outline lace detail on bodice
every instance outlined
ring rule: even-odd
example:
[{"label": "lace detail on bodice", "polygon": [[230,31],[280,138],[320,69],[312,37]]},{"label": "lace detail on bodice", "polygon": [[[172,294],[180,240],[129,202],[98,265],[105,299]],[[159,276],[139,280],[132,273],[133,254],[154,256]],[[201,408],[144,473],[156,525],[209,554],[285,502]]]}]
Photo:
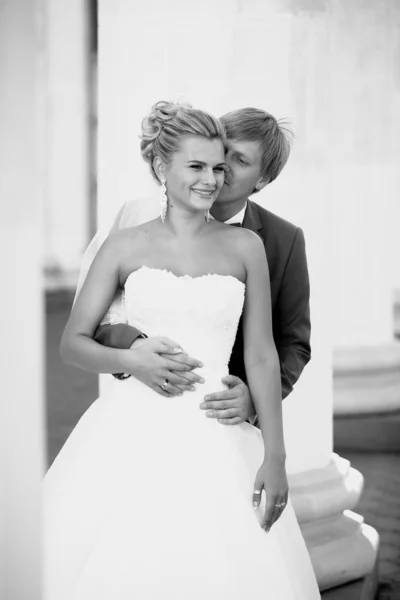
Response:
[{"label": "lace detail on bodice", "polygon": [[178,276],[164,269],[155,269],[143,266],[129,275],[125,284],[125,309],[128,323],[150,336],[166,336],[177,343],[192,356],[202,360],[207,356],[207,363],[222,365],[228,364],[244,302],[245,284],[234,277],[228,275],[210,274],[197,277],[187,276]]}]

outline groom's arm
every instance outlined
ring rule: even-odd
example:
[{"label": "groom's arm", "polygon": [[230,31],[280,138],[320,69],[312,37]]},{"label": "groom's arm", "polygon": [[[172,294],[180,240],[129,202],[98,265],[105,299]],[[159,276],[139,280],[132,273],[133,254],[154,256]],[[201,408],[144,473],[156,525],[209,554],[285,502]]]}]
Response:
[{"label": "groom's arm", "polygon": [[282,393],[283,399],[289,395],[311,357],[310,337],[311,331],[309,298],[310,300],[310,288],[304,236],[303,232],[299,227],[295,235],[285,270],[279,294],[279,306],[280,330],[276,338],[277,349],[280,361],[281,373]]},{"label": "groom's arm", "polygon": [[108,324],[100,325],[97,330],[94,337],[95,341],[105,346],[114,348],[125,349],[129,349],[136,339],[145,337],[144,336],[143,332],[127,324],[121,323],[117,324]]},{"label": "groom's arm", "polygon": [[[97,329],[94,338],[94,340],[104,346],[119,349],[129,350],[136,339],[147,337],[141,331],[133,327],[123,323],[116,324],[108,324],[100,325]],[[118,379],[125,379],[130,377],[130,375],[126,373],[114,373],[113,376]]]}]

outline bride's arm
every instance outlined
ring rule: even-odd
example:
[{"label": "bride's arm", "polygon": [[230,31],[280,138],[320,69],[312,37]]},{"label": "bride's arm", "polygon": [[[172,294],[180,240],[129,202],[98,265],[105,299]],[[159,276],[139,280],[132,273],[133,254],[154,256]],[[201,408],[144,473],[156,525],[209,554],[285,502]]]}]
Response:
[{"label": "bride's arm", "polygon": [[127,351],[104,347],[96,342],[93,338],[96,330],[112,300],[119,285],[120,265],[131,250],[131,241],[124,231],[107,238],[94,259],[82,288],[76,300],[62,337],[60,347],[60,353],[64,362],[91,372],[112,373],[124,371],[123,357]]},{"label": "bride's arm", "polygon": [[280,364],[273,337],[269,271],[264,246],[258,236],[252,232],[243,232],[244,250],[243,255],[246,271],[246,294],[243,317],[244,349],[244,362],[251,396],[256,410],[264,444],[265,453],[264,460],[256,479],[254,500],[258,506],[261,489],[265,489],[267,500],[266,511],[263,524],[267,530],[279,517],[283,507],[275,508],[287,500],[287,483],[285,467],[286,456],[283,432],[282,406]]},{"label": "bride's arm", "polygon": [[244,253],[246,273],[246,295],[243,316],[244,352],[244,360],[250,391],[257,413],[267,456],[285,456],[283,435],[280,365],[273,337],[272,326],[272,316],[269,271],[264,247],[258,236],[249,232],[246,249]]}]

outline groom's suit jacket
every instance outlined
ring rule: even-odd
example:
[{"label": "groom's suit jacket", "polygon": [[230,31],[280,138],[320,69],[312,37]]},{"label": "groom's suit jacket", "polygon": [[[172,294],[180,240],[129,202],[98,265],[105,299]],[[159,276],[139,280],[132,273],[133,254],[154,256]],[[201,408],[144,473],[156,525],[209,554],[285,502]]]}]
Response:
[{"label": "groom's suit jacket", "polygon": [[[303,230],[249,200],[242,226],[257,233],[263,241],[269,266],[271,286],[273,330],[274,339],[280,361],[283,399],[291,392],[303,369],[311,358],[310,339],[309,280]],[[123,324],[117,325],[100,325],[95,336],[96,341],[110,347],[128,349],[140,332],[133,327]],[[243,344],[242,321],[241,319],[229,366],[230,373],[236,375],[246,382],[246,376],[243,358]],[[152,209],[147,208],[147,213],[140,218],[132,218],[135,202],[125,204],[120,212],[113,229],[137,225],[157,216],[157,212],[151,216]]]},{"label": "groom's suit jacket", "polygon": [[[269,266],[271,289],[273,334],[280,361],[281,372],[282,394],[284,399],[291,391],[311,357],[310,336],[311,331],[309,301],[309,279],[303,230],[249,200],[242,226],[257,233],[263,241]],[[229,366],[230,372],[246,381],[246,377],[243,359],[243,335],[241,318]]]}]

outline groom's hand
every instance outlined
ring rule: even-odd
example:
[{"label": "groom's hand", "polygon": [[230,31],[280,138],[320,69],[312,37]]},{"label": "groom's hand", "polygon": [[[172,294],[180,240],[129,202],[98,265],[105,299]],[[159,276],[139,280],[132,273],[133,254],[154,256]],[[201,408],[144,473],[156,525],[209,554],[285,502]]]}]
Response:
[{"label": "groom's hand", "polygon": [[203,403],[199,405],[201,409],[206,411],[206,416],[210,418],[216,418],[220,424],[235,425],[255,417],[255,411],[247,385],[239,378],[232,375],[228,375],[222,379],[222,382],[228,386],[226,390],[210,394],[205,397]]},{"label": "groom's hand", "polygon": [[129,351],[122,351],[125,353],[124,367],[126,371],[159,394],[168,397],[180,395],[187,390],[194,390],[194,384],[199,382],[203,383],[202,376],[192,371],[203,366],[199,360],[189,357],[176,342],[164,337],[144,338],[136,338]]}]

